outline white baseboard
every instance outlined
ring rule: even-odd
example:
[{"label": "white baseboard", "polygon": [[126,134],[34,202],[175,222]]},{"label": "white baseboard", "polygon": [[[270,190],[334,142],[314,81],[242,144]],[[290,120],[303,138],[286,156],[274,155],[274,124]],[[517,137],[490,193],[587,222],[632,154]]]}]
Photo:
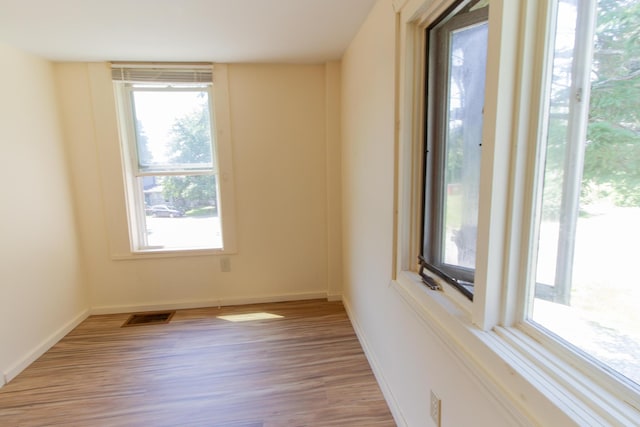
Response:
[{"label": "white baseboard", "polygon": [[20,360],[4,372],[2,378],[0,378],[0,387],[8,383],[27,367],[37,359],[76,327],[90,315],[89,310],[84,310],[72,320],[58,329],[34,348]]},{"label": "white baseboard", "polygon": [[333,302],[334,301],[342,301],[343,299],[342,295],[340,294],[327,294],[327,301]]},{"label": "white baseboard", "polygon": [[409,427],[402,414],[399,406],[392,391],[385,378],[384,374],[376,357],[369,344],[363,329],[360,326],[356,316],[352,309],[348,299],[342,298],[343,304],[357,336],[383,394],[395,421],[398,426],[405,427]]},{"label": "white baseboard", "polygon": [[290,294],[268,295],[256,297],[223,298],[212,300],[205,300],[174,302],[156,303],[140,305],[104,306],[92,307],[91,314],[95,315],[153,311],[214,307],[277,302],[317,299],[328,299],[327,293],[297,293],[295,294]]}]

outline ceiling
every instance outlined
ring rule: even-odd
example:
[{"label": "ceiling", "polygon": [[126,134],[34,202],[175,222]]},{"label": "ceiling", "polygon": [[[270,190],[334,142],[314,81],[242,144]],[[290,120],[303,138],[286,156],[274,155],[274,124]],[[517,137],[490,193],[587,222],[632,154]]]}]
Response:
[{"label": "ceiling", "polygon": [[0,0],[0,41],[17,48],[56,61],[201,61],[224,62],[280,62],[317,63],[340,58],[369,12],[376,0],[99,0]]}]

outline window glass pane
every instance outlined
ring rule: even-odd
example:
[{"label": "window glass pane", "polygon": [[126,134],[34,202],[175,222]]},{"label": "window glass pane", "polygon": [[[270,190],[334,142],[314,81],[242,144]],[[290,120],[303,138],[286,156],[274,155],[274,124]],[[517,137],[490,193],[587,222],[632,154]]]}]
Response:
[{"label": "window glass pane", "polygon": [[[640,384],[640,286],[637,279],[638,245],[640,238],[640,42],[640,1],[597,0],[595,27],[589,24],[589,3],[576,0],[560,0],[558,5],[552,78],[548,88],[549,106],[543,191],[540,218],[535,293],[530,318],[595,359]],[[584,57],[585,48],[581,43],[593,45],[593,57]],[[581,87],[579,74],[586,75],[587,87]],[[588,111],[582,103],[589,99]]]},{"label": "window glass pane", "polygon": [[207,90],[157,90],[133,87],[131,94],[134,113],[138,166],[141,172],[183,169],[212,169],[215,164],[212,151],[209,99]]},{"label": "window glass pane", "polygon": [[443,197],[444,201],[443,221],[445,225],[445,231],[442,236],[443,261],[448,264],[475,269],[475,260],[478,208],[481,143],[483,118],[484,91],[488,26],[485,22],[451,32],[450,38],[448,105]]},{"label": "window glass pane", "polygon": [[147,176],[138,178],[144,197],[144,219],[143,240],[148,248],[182,249],[187,248],[222,248],[222,239],[220,219],[218,212],[218,201],[216,181],[216,175],[179,176]]}]

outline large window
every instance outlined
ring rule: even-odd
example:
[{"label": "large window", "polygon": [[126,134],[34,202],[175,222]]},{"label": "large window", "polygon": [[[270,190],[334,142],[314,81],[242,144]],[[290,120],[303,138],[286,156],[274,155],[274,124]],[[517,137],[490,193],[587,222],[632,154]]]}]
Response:
[{"label": "large window", "polygon": [[557,0],[552,11],[548,76],[544,95],[546,99],[540,169],[539,199],[537,211],[535,279],[526,316],[531,321],[541,326],[605,368],[640,385],[640,288],[637,277],[638,247],[640,240],[640,42],[640,0]]},{"label": "large window", "polygon": [[[640,232],[640,0],[487,0],[479,1],[400,2],[400,61],[397,118],[397,210],[395,284],[411,307],[455,349],[452,353],[461,358],[482,380],[518,394],[511,407],[516,414],[533,414],[531,424],[622,425],[637,425],[640,405],[640,296],[636,265]],[[560,423],[550,404],[567,416]],[[444,293],[427,291],[420,281]],[[470,298],[461,298],[456,288]]]},{"label": "large window", "polygon": [[185,68],[180,67],[164,68],[153,67],[141,68],[121,67],[114,65],[112,71],[118,102],[131,244],[133,251],[147,251],[193,249],[219,249],[223,247],[220,207],[218,163],[214,125],[211,67]]},{"label": "large window", "polygon": [[[424,227],[421,267],[444,279],[469,297],[473,297],[478,217],[480,163],[482,136],[488,27],[486,2],[465,2],[452,10],[439,22],[427,29],[428,48],[427,65],[427,124],[425,128]],[[435,286],[432,278],[423,272],[423,278],[428,284]]]}]

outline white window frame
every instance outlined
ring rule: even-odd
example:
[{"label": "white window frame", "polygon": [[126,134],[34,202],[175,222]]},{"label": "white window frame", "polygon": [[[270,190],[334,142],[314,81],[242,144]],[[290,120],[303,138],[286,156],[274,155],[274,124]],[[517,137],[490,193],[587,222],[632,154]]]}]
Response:
[{"label": "white window frame", "polygon": [[392,284],[413,310],[451,346],[468,372],[486,385],[490,393],[507,406],[515,425],[557,425],[560,418],[581,425],[634,425],[640,416],[640,394],[637,389],[594,366],[574,351],[525,321],[529,291],[533,291],[531,282],[535,236],[535,210],[536,169],[544,108],[541,95],[548,72],[544,59],[549,57],[550,1],[522,0],[490,0],[489,35],[483,142],[474,301],[469,301],[442,281],[443,292],[432,291],[423,286],[417,274],[421,219],[422,164],[424,71],[425,57],[424,30],[453,4],[455,0],[393,0],[397,14],[396,133],[395,258]]},{"label": "white window frame", "polygon": [[[198,169],[189,173],[181,169],[175,173],[180,175],[199,174],[214,174],[217,178],[218,210],[221,221],[223,248],[170,248],[145,246],[144,230],[140,227],[146,223],[140,216],[144,214],[144,203],[139,194],[137,160],[135,134],[130,96],[132,89],[122,82],[113,82],[115,99],[118,104],[117,116],[121,146],[121,157],[128,230],[128,250],[121,248],[111,255],[115,259],[126,259],[140,257],[154,257],[183,256],[236,253],[235,212],[235,200],[233,188],[232,153],[231,144],[228,87],[227,66],[223,64],[207,65],[171,64],[165,65],[154,64],[146,66],[150,68],[184,69],[197,71],[201,68],[214,73],[215,83],[197,89],[209,92],[209,103],[214,166],[206,170]],[[152,171],[141,175],[164,175],[172,173]],[[132,68],[144,69],[145,64],[132,64]],[[116,66],[126,68],[127,64],[119,64]],[[175,90],[170,88],[158,90]],[[183,90],[195,90],[190,88]]]}]

